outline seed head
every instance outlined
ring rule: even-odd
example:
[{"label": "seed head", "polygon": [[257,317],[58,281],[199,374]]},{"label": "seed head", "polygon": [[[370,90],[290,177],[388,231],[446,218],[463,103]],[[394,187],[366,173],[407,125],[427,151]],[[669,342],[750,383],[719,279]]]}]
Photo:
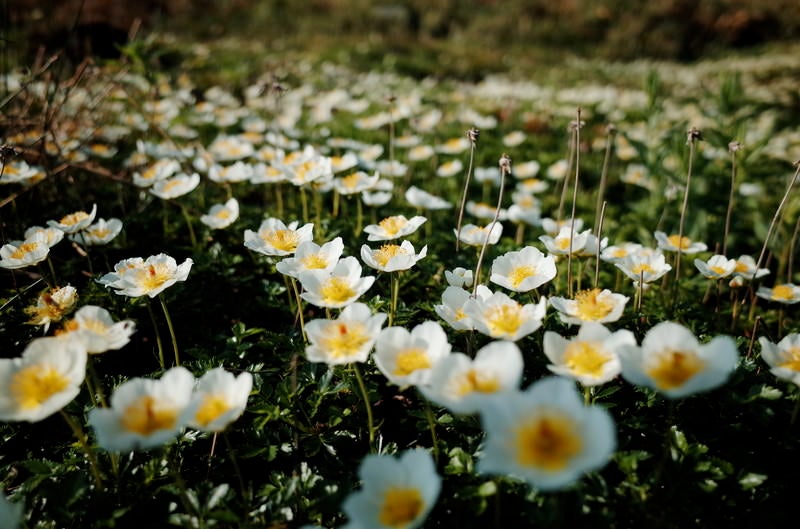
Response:
[{"label": "seed head", "polygon": [[474,145],[476,144],[479,138],[480,132],[478,128],[472,127],[466,131],[466,134],[470,142]]},{"label": "seed head", "polygon": [[687,144],[692,143],[703,140],[701,131],[695,127],[693,127],[687,131]]},{"label": "seed head", "polygon": [[505,153],[499,158],[499,164],[501,171],[507,174],[511,174],[511,165],[512,161],[510,157]]},{"label": "seed head", "polygon": [[733,141],[728,144],[728,148],[731,153],[734,153],[742,149],[742,144],[738,141]]}]

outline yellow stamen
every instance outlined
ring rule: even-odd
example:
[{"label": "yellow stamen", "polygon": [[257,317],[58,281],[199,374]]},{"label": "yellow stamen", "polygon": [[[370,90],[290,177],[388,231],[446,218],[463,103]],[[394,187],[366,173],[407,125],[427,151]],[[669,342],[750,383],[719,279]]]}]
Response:
[{"label": "yellow stamen", "polygon": [[173,428],[176,422],[178,413],[175,409],[161,404],[154,397],[149,395],[145,395],[134,402],[125,409],[120,420],[120,424],[125,430],[145,436],[150,435],[158,431]]},{"label": "yellow stamen", "polygon": [[384,232],[387,236],[394,237],[404,227],[407,222],[403,217],[397,216],[393,216],[382,219],[378,224],[378,225]]},{"label": "yellow stamen", "polygon": [[796,346],[790,348],[782,354],[782,362],[778,364],[778,367],[789,369],[793,371],[800,371],[800,347]]},{"label": "yellow stamen", "polygon": [[519,464],[528,467],[533,467],[543,470],[553,472],[559,471],[565,468],[573,458],[581,453],[583,449],[583,444],[578,431],[577,425],[569,418],[550,413],[542,415],[520,426],[516,431],[517,451],[517,460]]},{"label": "yellow stamen", "polygon": [[495,375],[490,373],[481,373],[474,369],[470,369],[461,377],[456,382],[455,392],[457,396],[463,396],[473,392],[486,393],[496,393],[500,388],[500,384]]},{"label": "yellow stamen", "polygon": [[365,331],[364,325],[358,322],[350,323],[340,323],[334,322],[327,326],[324,337],[320,341],[323,350],[332,358],[345,358],[358,353],[365,344],[369,342],[369,337]]},{"label": "yellow stamen", "polygon": [[408,254],[407,250],[398,245],[392,244],[387,244],[372,253],[375,260],[380,266],[385,267],[391,259],[399,255],[406,255]]},{"label": "yellow stamen", "polygon": [[13,259],[22,259],[28,254],[34,251],[39,247],[39,243],[30,242],[32,243],[24,243],[19,246],[15,251],[11,253],[9,257]]},{"label": "yellow stamen", "polygon": [[356,292],[345,279],[338,277],[330,277],[320,289],[320,293],[324,301],[329,304],[340,304],[346,302],[356,295]]},{"label": "yellow stamen", "polygon": [[89,218],[89,214],[83,211],[79,211],[65,216],[58,222],[61,224],[70,226],[74,225],[83,220]]},{"label": "yellow stamen", "polygon": [[328,261],[318,253],[313,253],[315,254],[310,254],[300,259],[303,266],[307,269],[323,269],[327,267]]},{"label": "yellow stamen", "polygon": [[526,279],[535,275],[536,273],[536,267],[529,265],[523,265],[514,268],[509,274],[508,277],[512,286],[512,287],[516,288]]},{"label": "yellow stamen", "polygon": [[299,236],[294,230],[284,229],[277,230],[269,230],[260,234],[262,239],[268,244],[281,251],[289,252],[293,252],[299,243]]},{"label": "yellow stamen", "polygon": [[406,488],[392,487],[385,491],[378,518],[381,524],[385,526],[400,529],[407,527],[418,518],[425,508],[425,503],[418,489],[414,488]]},{"label": "yellow stamen", "polygon": [[780,300],[789,300],[793,299],[793,289],[788,285],[776,285],[772,290],[772,295],[773,299]]},{"label": "yellow stamen", "polygon": [[69,379],[51,366],[46,365],[34,365],[23,368],[13,374],[9,383],[9,389],[13,399],[22,410],[30,410],[40,406],[54,395],[58,394],[68,387]]},{"label": "yellow stamen", "polygon": [[196,413],[194,419],[196,423],[202,426],[206,426],[228,411],[230,408],[228,401],[224,396],[215,394],[206,394],[203,398],[203,400]]},{"label": "yellow stamen", "polygon": [[487,309],[484,315],[491,336],[496,338],[503,337],[510,337],[516,334],[525,319],[522,311],[523,307],[515,302],[512,304],[508,304],[492,306]]},{"label": "yellow stamen", "polygon": [[705,362],[692,352],[686,352],[680,351],[668,350],[660,353],[654,365],[647,369],[647,374],[655,381],[658,388],[663,389],[672,389],[680,387],[695,375],[703,370]]},{"label": "yellow stamen", "polygon": [[667,238],[670,245],[675,248],[679,248],[682,250],[689,248],[691,244],[691,240],[686,236],[680,237],[677,235],[672,235]]},{"label": "yellow stamen", "polygon": [[406,376],[417,370],[430,368],[431,364],[425,350],[420,348],[409,348],[398,353],[395,362],[395,367],[394,374],[398,376]]},{"label": "yellow stamen", "polygon": [[600,289],[591,289],[579,292],[575,295],[576,309],[576,313],[577,317],[584,321],[600,321],[613,311],[614,306],[610,300],[603,299],[599,299]]},{"label": "yellow stamen", "polygon": [[576,375],[583,376],[599,377],[603,374],[604,366],[611,360],[611,356],[604,350],[600,344],[596,342],[580,341],[573,341],[566,346],[563,359],[565,365]]}]

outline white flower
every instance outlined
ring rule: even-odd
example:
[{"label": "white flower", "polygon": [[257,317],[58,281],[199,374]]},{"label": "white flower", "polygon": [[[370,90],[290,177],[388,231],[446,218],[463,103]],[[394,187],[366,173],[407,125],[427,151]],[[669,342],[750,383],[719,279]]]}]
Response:
[{"label": "white flower", "polygon": [[474,246],[482,246],[488,237],[488,244],[493,245],[498,243],[503,231],[503,227],[501,223],[492,223],[486,226],[482,227],[471,224],[462,225],[460,232],[453,230],[454,233],[463,244]]},{"label": "white flower", "polygon": [[800,386],[800,334],[796,333],[790,333],[776,344],[763,337],[759,337],[759,343],[761,347],[761,356],[763,360],[769,364],[771,373],[781,379],[789,381]]},{"label": "white flower", "polygon": [[337,177],[333,179],[333,185],[335,190],[342,195],[346,195],[357,194],[373,188],[377,183],[381,176],[377,172],[371,176],[362,171],[358,171],[343,177]]},{"label": "white flower", "polygon": [[457,267],[452,270],[445,270],[444,274],[448,285],[461,288],[462,287],[470,287],[473,283],[473,272],[462,267]]},{"label": "white flower", "polygon": [[623,378],[634,384],[647,386],[662,393],[669,398],[679,398],[714,388],[722,384],[736,367],[738,356],[735,342],[728,336],[719,336],[702,346],[691,331],[679,324],[671,322],[661,322],[647,332],[640,347],[633,345],[623,345],[619,349]]},{"label": "white flower", "polygon": [[551,256],[545,256],[538,248],[527,246],[521,250],[509,252],[495,259],[492,263],[490,281],[503,287],[516,292],[528,292],[552,280],[556,275],[555,259]]},{"label": "white flower", "polygon": [[200,184],[200,176],[196,173],[189,175],[184,173],[180,173],[168,179],[155,182],[149,191],[152,194],[166,200],[180,197],[193,191]]},{"label": "white flower", "polygon": [[48,226],[59,229],[67,234],[75,233],[86,228],[94,221],[97,211],[97,207],[95,203],[90,212],[81,211],[77,211],[64,216],[59,221],[50,220],[47,222]]},{"label": "white flower", "polygon": [[313,240],[313,223],[307,223],[298,229],[299,221],[292,222],[287,226],[280,220],[276,218],[268,218],[261,223],[257,233],[250,230],[244,231],[244,246],[259,253],[270,256],[285,256],[293,254],[300,243]]},{"label": "white flower", "polygon": [[405,197],[406,201],[413,206],[421,209],[434,210],[448,209],[452,208],[452,204],[449,202],[437,196],[431,194],[413,185],[406,190]]},{"label": "white flower", "polygon": [[606,383],[621,373],[621,366],[617,353],[618,347],[625,344],[636,345],[635,337],[630,331],[622,330],[612,333],[601,324],[594,322],[587,322],[581,325],[577,336],[569,340],[552,331],[545,332],[543,343],[544,353],[552,363],[547,367],[557,375],[578,380],[583,386],[593,386]]},{"label": "white flower", "polygon": [[148,187],[159,181],[169,178],[180,170],[180,165],[178,161],[171,159],[164,158],[158,160],[142,173],[133,172],[133,183],[139,187]]},{"label": "white flower", "polygon": [[250,180],[254,177],[255,170],[252,164],[237,161],[233,164],[228,166],[222,166],[215,164],[208,169],[208,176],[210,180],[219,183],[233,183],[242,182]]},{"label": "white flower", "polygon": [[680,249],[682,254],[693,254],[707,250],[707,245],[701,242],[697,242],[693,241],[686,236],[680,237],[676,234],[668,236],[664,232],[656,231],[655,236],[659,248],[665,251],[671,251],[676,252]]},{"label": "white flower", "polygon": [[31,319],[27,323],[34,325],[43,325],[46,333],[51,323],[60,321],[64,315],[73,309],[77,302],[78,297],[76,289],[69,285],[62,287],[56,287],[47,290],[39,295],[35,305],[30,306],[25,309],[26,314],[30,315]]},{"label": "white flower", "polygon": [[115,267],[116,272],[105,275],[98,281],[106,286],[114,288],[117,294],[135,297],[146,295],[152,298],[177,282],[186,280],[193,263],[192,258],[187,258],[182,264],[178,265],[175,259],[162,253],[149,257],[145,260],[138,258],[129,259],[118,263]]},{"label": "white flower", "polygon": [[459,154],[469,149],[471,144],[468,138],[464,136],[460,136],[458,137],[449,139],[442,144],[436,146],[436,151],[446,154]]},{"label": "white flower", "polygon": [[423,247],[418,254],[415,254],[413,245],[408,241],[403,241],[401,245],[393,244],[384,244],[378,249],[373,250],[366,244],[361,247],[361,258],[364,263],[374,269],[385,272],[392,272],[406,270],[410,268],[427,255],[427,246]]},{"label": "white flower", "polygon": [[176,436],[183,429],[195,410],[190,406],[195,379],[189,371],[182,367],[174,367],[169,370],[158,380],[139,378],[132,378],[116,388],[111,397],[111,408],[96,408],[89,411],[88,420],[95,432],[99,446],[110,451],[124,452],[155,447],[162,445]]},{"label": "white flower", "polygon": [[51,248],[62,240],[65,234],[65,232],[57,228],[51,227],[32,226],[24,231],[24,239],[27,240],[34,238],[37,234],[42,235],[45,243]]},{"label": "white flower", "polygon": [[615,266],[636,283],[636,287],[641,282],[646,284],[655,281],[672,269],[672,266],[666,263],[664,254],[660,253],[654,253],[650,254],[641,252],[628,255],[615,263]]},{"label": "white flower", "polygon": [[45,235],[41,233],[37,233],[30,239],[23,241],[17,241],[3,245],[0,249],[0,267],[8,269],[18,269],[34,265],[46,259],[49,254],[49,247],[45,239]]},{"label": "white flower", "polygon": [[543,242],[548,252],[555,255],[568,255],[571,253],[574,255],[582,253],[588,242],[591,232],[590,230],[586,230],[580,233],[574,232],[570,229],[569,225],[560,228],[556,238],[546,235],[539,236],[539,240]]},{"label": "white flower", "polygon": [[[573,227],[573,223],[572,219],[566,219],[559,221],[549,218],[542,218],[541,222],[543,230],[549,235],[553,236],[558,235],[563,228],[569,228]],[[574,229],[575,233],[580,232],[583,227],[583,220],[575,217],[574,222]]]},{"label": "white flower", "polygon": [[278,272],[291,277],[298,278],[300,273],[307,270],[316,270],[331,271],[338,262],[344,248],[343,242],[341,237],[336,237],[335,239],[320,246],[312,241],[304,241],[297,246],[294,256],[285,258],[276,265]]},{"label": "white flower", "polygon": [[464,168],[462,163],[459,159],[455,159],[446,162],[439,166],[436,171],[436,174],[438,177],[445,178],[453,176],[462,172]]},{"label": "white flower", "polygon": [[437,500],[441,487],[441,478],[437,475],[434,461],[427,452],[418,449],[404,452],[399,459],[389,456],[372,454],[365,457],[359,468],[359,476],[362,482],[362,490],[350,494],[341,507],[349,519],[348,527],[370,529],[415,529],[421,526]]},{"label": "white flower", "polygon": [[526,134],[521,131],[517,130],[509,133],[504,136],[502,140],[504,146],[509,147],[514,147],[518,146],[524,142],[526,138]]},{"label": "white flower", "polygon": [[75,234],[70,235],[71,240],[87,245],[104,245],[109,243],[121,232],[123,225],[122,221],[116,218],[112,218],[107,221],[101,218],[83,230]]},{"label": "white flower", "polygon": [[188,421],[189,426],[202,431],[213,432],[219,432],[223,430],[244,412],[250,392],[252,388],[253,378],[251,373],[245,371],[236,376],[222,368],[215,368],[206,372],[198,381],[192,397],[192,403],[189,407],[195,411]]},{"label": "white flower", "polygon": [[707,262],[700,259],[695,259],[694,262],[695,266],[704,277],[711,279],[721,279],[730,276],[736,270],[737,262],[735,259],[728,259],[722,255],[716,254],[710,258]]},{"label": "white flower", "polygon": [[374,276],[361,277],[362,268],[355,257],[349,256],[340,260],[331,271],[319,270],[308,270],[301,272],[298,277],[305,291],[300,296],[315,306],[329,308],[338,308],[345,307],[355,301],[371,287],[375,280]]},{"label": "white flower", "polygon": [[397,215],[384,218],[379,223],[366,226],[363,231],[368,234],[367,241],[385,241],[397,239],[414,233],[427,219],[422,216],[415,216],[409,219],[402,215]]},{"label": "white flower", "polygon": [[[449,286],[442,295],[442,304],[433,306],[438,316],[445,320],[454,330],[474,330],[473,320],[465,313],[463,309],[467,301],[471,299],[471,294],[462,288],[455,286]],[[487,297],[491,295],[491,291],[483,285],[479,285],[476,293],[478,297]]]},{"label": "white flower", "polygon": [[469,316],[476,330],[489,337],[513,341],[518,340],[537,330],[541,325],[546,313],[547,301],[543,296],[537,304],[528,304],[522,305],[502,292],[497,292],[482,298],[473,298],[467,301],[463,308],[464,313]]},{"label": "white flower", "polygon": [[368,306],[362,303],[353,303],[343,309],[337,320],[318,319],[312,320],[306,324],[305,329],[310,343],[306,349],[306,356],[310,362],[322,362],[332,365],[346,364],[354,362],[365,362],[377,338],[381,328],[386,318],[386,314],[380,313],[373,315]]},{"label": "white flower", "polygon": [[375,344],[374,359],[377,367],[393,384],[403,387],[411,385],[423,385],[428,383],[430,379],[431,369],[442,359],[450,354],[451,348],[444,331],[438,323],[431,321],[427,321],[415,327],[410,332],[401,327],[390,327],[382,330],[379,335]]},{"label": "white flower", "polygon": [[461,353],[453,353],[444,357],[433,368],[427,385],[417,386],[426,398],[459,414],[468,414],[475,413],[483,402],[501,393],[515,391],[521,382],[524,364],[521,351],[512,341],[495,341],[481,348],[473,359]]},{"label": "white flower", "polygon": [[558,311],[561,321],[568,324],[578,324],[591,321],[602,323],[608,323],[616,321],[621,317],[625,306],[629,298],[621,294],[614,293],[607,289],[601,290],[596,288],[577,292],[573,300],[557,297],[550,298],[550,304]]},{"label": "white flower", "polygon": [[80,308],[75,314],[72,320],[66,324],[66,330],[70,333],[75,333],[84,343],[88,352],[92,354],[102,353],[107,351],[120,349],[130,341],[130,337],[135,331],[135,323],[131,320],[125,320],[115,323],[108,311],[102,307],[91,305],[87,305]]},{"label": "white flower", "polygon": [[480,414],[486,437],[483,457],[478,467],[480,473],[506,474],[522,478],[539,490],[557,490],[570,485],[587,472],[600,468],[610,460],[616,445],[616,433],[612,418],[606,410],[595,406],[585,407],[573,384],[566,379],[551,377],[536,382],[524,392],[506,394],[495,399],[488,399],[482,403]]},{"label": "white flower", "polygon": [[212,229],[225,229],[238,219],[239,215],[239,206],[238,202],[235,198],[231,198],[223,204],[217,204],[213,205],[208,213],[201,216],[200,221],[204,224]]},{"label": "white flower", "polygon": [[785,283],[783,284],[776,284],[773,288],[765,287],[760,287],[757,291],[757,296],[767,300],[784,304],[794,304],[800,302],[800,287],[791,283]]}]

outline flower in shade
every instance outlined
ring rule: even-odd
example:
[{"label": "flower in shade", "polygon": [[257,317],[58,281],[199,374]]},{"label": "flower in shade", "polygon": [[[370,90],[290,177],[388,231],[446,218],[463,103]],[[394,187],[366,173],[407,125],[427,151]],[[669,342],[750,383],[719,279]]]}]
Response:
[{"label": "flower in shade", "polygon": [[700,259],[695,259],[694,264],[703,276],[709,279],[721,279],[729,276],[734,273],[738,262],[734,259],[728,259],[724,256],[718,254],[711,257],[707,262]]},{"label": "flower in shade", "polygon": [[262,222],[257,233],[247,229],[244,234],[244,246],[259,253],[270,256],[286,256],[294,253],[299,244],[313,239],[313,223],[307,223],[298,229],[299,221],[291,222],[288,226],[276,218],[268,218]]},{"label": "flower in shade", "polygon": [[367,245],[363,245],[361,249],[361,257],[363,262],[370,267],[383,272],[392,272],[406,270],[412,267],[418,261],[427,255],[427,246],[423,247],[418,254],[415,254],[413,245],[408,241],[403,241],[400,245],[394,244],[385,244],[377,249],[372,249]]},{"label": "flower in shade", "polygon": [[730,284],[731,287],[740,287],[744,285],[746,281],[751,281],[751,280],[763,277],[769,274],[770,270],[766,268],[757,268],[757,264],[752,256],[746,255],[741,255],[736,261],[736,266]]},{"label": "flower in shade", "polygon": [[215,368],[206,372],[198,381],[192,397],[192,403],[189,407],[194,411],[188,420],[189,426],[202,431],[213,432],[223,431],[229,424],[237,419],[244,412],[253,382],[252,374],[245,371],[236,376],[222,368]]},{"label": "flower in shade", "polygon": [[494,338],[515,341],[520,339],[537,330],[542,324],[546,311],[547,301],[545,297],[541,298],[538,304],[527,304],[523,305],[512,299],[504,293],[497,292],[482,298],[475,297],[467,301],[463,308],[464,313],[471,319],[475,329],[485,335]]},{"label": "flower in shade", "polygon": [[414,233],[427,219],[422,216],[415,216],[409,219],[402,215],[397,215],[384,218],[377,224],[368,225],[364,228],[364,232],[368,234],[367,241],[385,241],[397,239]]},{"label": "flower in shade", "polygon": [[[472,319],[463,310],[467,302],[472,298],[471,293],[461,287],[453,286],[448,286],[442,295],[442,303],[434,306],[435,312],[455,330],[474,330],[474,325]],[[481,299],[492,295],[491,291],[483,285],[479,285],[476,292],[476,297]]]},{"label": "flower in shade", "polygon": [[442,359],[450,354],[451,348],[446,335],[440,324],[432,321],[426,321],[409,331],[401,327],[389,327],[381,331],[375,344],[374,359],[377,367],[392,383],[402,387],[413,385],[427,384],[430,379],[431,369]]},{"label": "flower in shade", "polygon": [[452,204],[444,199],[434,195],[415,186],[411,186],[406,190],[405,197],[406,201],[413,206],[421,209],[432,210],[452,209]]},{"label": "flower in shade", "polygon": [[115,272],[106,274],[98,281],[102,284],[115,289],[115,293],[132,297],[138,297],[146,295],[152,298],[177,282],[186,280],[193,263],[192,259],[188,258],[182,263],[178,265],[175,259],[167,254],[162,253],[149,257],[145,260],[135,258],[122,261],[115,266]]},{"label": "flower in shade", "polygon": [[149,189],[150,193],[162,199],[173,199],[187,194],[194,190],[200,183],[200,177],[198,173],[192,173],[191,175],[184,173],[180,173],[170,178],[155,182]]},{"label": "flower in shade", "polygon": [[647,332],[640,347],[635,345],[622,345],[619,349],[623,377],[631,383],[646,386],[658,391],[670,398],[679,398],[703,391],[712,389],[724,383],[737,364],[738,356],[735,342],[728,336],[718,336],[706,344],[701,345],[690,330],[675,322],[661,322]]},{"label": "flower in shade", "polygon": [[767,287],[760,287],[757,291],[757,296],[770,301],[785,304],[794,304],[800,302],[800,287],[791,283],[784,283],[782,284],[777,284],[771,288]]},{"label": "flower in shade", "polygon": [[122,221],[117,218],[113,218],[106,220],[101,218],[80,232],[70,235],[71,240],[87,245],[105,245],[111,242],[121,232],[123,225]]},{"label": "flower in shade", "polygon": [[371,287],[375,280],[374,276],[361,277],[362,268],[355,257],[350,256],[342,259],[329,271],[323,270],[307,270],[300,273],[298,277],[305,291],[301,297],[316,306],[328,308],[341,308],[353,303]]},{"label": "flower in shade", "polygon": [[97,212],[97,207],[94,203],[90,212],[81,211],[77,211],[64,216],[59,221],[50,220],[47,222],[48,226],[56,228],[67,234],[73,234],[88,227],[94,220]]},{"label": "flower in shade", "polygon": [[35,235],[40,234],[44,236],[44,240],[49,247],[51,248],[61,241],[63,238],[65,233],[58,228],[50,227],[33,226],[25,230],[23,239],[28,240],[34,237]]},{"label": "flower in shade", "polygon": [[84,343],[88,353],[93,354],[103,353],[107,351],[120,349],[130,341],[130,337],[135,331],[135,323],[131,320],[126,320],[115,322],[108,311],[101,307],[87,304],[79,309],[71,320],[65,324],[64,329],[66,333],[75,333]]},{"label": "flower in shade", "polygon": [[[550,218],[543,218],[541,221],[542,227],[548,235],[555,236],[564,228],[569,228],[573,227],[573,219],[566,219],[558,221]],[[580,232],[584,223],[582,219],[576,218],[574,220],[574,229],[575,233]]]},{"label": "flower in shade", "polygon": [[293,257],[288,257],[277,263],[276,268],[280,273],[291,277],[298,278],[301,272],[309,270],[331,271],[338,262],[342,253],[344,248],[342,237],[337,237],[321,246],[311,241],[307,241],[303,242],[298,245]]},{"label": "flower in shade", "polygon": [[200,221],[204,224],[212,229],[225,229],[238,219],[239,215],[239,206],[238,202],[235,198],[231,198],[223,204],[216,204],[211,207],[208,213],[201,216]]},{"label": "flower in shade", "polygon": [[78,394],[85,377],[87,358],[87,353],[84,343],[75,337],[47,337],[36,339],[29,343],[20,357],[12,359],[0,359],[0,387],[4,389],[0,393],[0,420],[37,422],[60,410],[74,399]]},{"label": "flower in shade", "polygon": [[492,398],[501,393],[515,391],[521,382],[524,364],[521,351],[512,341],[494,341],[481,348],[473,359],[463,353],[453,353],[443,358],[433,367],[428,384],[417,386],[426,398],[457,413],[464,414],[475,413],[486,399]]},{"label": "flower in shade", "polygon": [[88,421],[95,431],[98,445],[109,451],[124,452],[160,446],[172,439],[182,430],[195,411],[191,403],[196,378],[184,367],[174,367],[164,373],[160,379],[132,378],[115,389],[110,401],[111,408],[96,408],[89,411]]},{"label": "flower in shade", "polygon": [[503,287],[516,292],[528,292],[552,280],[556,275],[555,259],[551,256],[545,256],[538,248],[527,246],[521,250],[509,252],[495,259],[492,263],[490,281]]},{"label": "flower in shade", "polygon": [[680,248],[681,254],[695,254],[707,250],[707,245],[701,242],[693,241],[687,237],[675,234],[667,236],[665,232],[656,231],[655,236],[659,248],[665,251],[677,252]]},{"label": "flower in shade", "polygon": [[629,298],[621,294],[614,293],[607,289],[602,290],[596,288],[577,292],[572,300],[560,297],[550,297],[550,304],[558,311],[561,321],[568,324],[578,324],[591,321],[602,323],[608,323],[616,321],[621,317],[625,306]]},{"label": "flower in shade", "polygon": [[391,456],[371,454],[365,457],[359,468],[359,476],[362,482],[362,489],[349,495],[342,505],[343,510],[349,519],[348,527],[355,529],[414,529],[421,526],[437,500],[441,487],[441,479],[436,473],[436,468],[431,456],[425,450],[417,449],[403,452],[398,459]]},{"label": "flower in shade", "polygon": [[800,334],[796,333],[790,333],[776,344],[763,337],[759,337],[759,343],[761,347],[761,358],[769,364],[771,373],[781,379],[789,381],[800,386]]},{"label": "flower in shade", "polygon": [[584,386],[593,386],[606,383],[621,373],[621,365],[616,351],[622,344],[636,345],[635,337],[630,331],[620,330],[613,333],[597,322],[587,322],[582,324],[576,337],[567,339],[552,331],[545,332],[543,343],[544,352],[551,363],[548,367],[555,374],[577,380]]},{"label": "flower in shade", "polygon": [[8,269],[18,269],[23,268],[37,264],[43,261],[48,257],[50,248],[48,245],[44,234],[38,233],[31,238],[21,241],[17,241],[6,244],[0,247],[0,267]]},{"label": "flower in shade", "polygon": [[461,227],[461,231],[453,230],[454,233],[463,244],[474,246],[482,246],[488,237],[488,244],[494,245],[498,243],[503,231],[503,225],[498,222],[496,223],[490,223],[489,225],[482,227],[471,224],[467,224]]},{"label": "flower in shade", "polygon": [[486,433],[484,452],[478,467],[480,473],[505,474],[519,477],[540,490],[555,490],[567,487],[586,473],[602,467],[610,460],[616,445],[616,432],[613,420],[606,410],[596,406],[585,407],[572,382],[559,377],[549,377],[535,383],[523,392],[510,393],[483,402],[480,411],[481,422]]},{"label": "flower in shade", "polygon": [[147,187],[152,186],[155,182],[167,179],[176,173],[180,170],[180,163],[174,159],[162,158],[154,163],[141,173],[137,172],[133,172],[133,183],[139,187]]},{"label": "flower in shade", "polygon": [[383,313],[373,314],[367,305],[360,303],[354,303],[344,308],[336,320],[322,319],[310,320],[305,327],[310,344],[306,347],[306,356],[310,362],[322,362],[332,365],[346,364],[354,362],[365,362],[377,338],[381,328],[387,316]]},{"label": "flower in shade", "polygon": [[75,307],[78,298],[77,291],[74,287],[68,285],[64,287],[56,287],[47,290],[39,295],[35,304],[26,308],[24,312],[32,318],[26,323],[33,325],[43,325],[45,328],[45,333],[48,330],[50,323],[59,321]]},{"label": "flower in shade", "polygon": [[448,285],[458,287],[470,287],[473,283],[473,272],[462,267],[457,267],[452,270],[445,270],[444,274]]}]

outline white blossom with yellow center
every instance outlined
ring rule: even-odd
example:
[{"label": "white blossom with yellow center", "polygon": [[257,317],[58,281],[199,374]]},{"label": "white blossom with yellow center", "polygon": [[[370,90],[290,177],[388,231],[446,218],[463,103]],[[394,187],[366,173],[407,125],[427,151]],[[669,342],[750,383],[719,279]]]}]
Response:
[{"label": "white blossom with yellow center", "polygon": [[321,246],[311,241],[306,241],[299,244],[296,249],[294,256],[285,258],[276,265],[277,270],[281,273],[298,279],[300,273],[308,270],[331,271],[338,261],[344,249],[343,241],[341,237],[336,237],[335,239],[326,243]]},{"label": "white blossom with yellow center", "polygon": [[195,411],[189,420],[189,426],[202,431],[213,432],[218,432],[223,430],[244,412],[253,382],[252,374],[245,371],[236,376],[222,368],[215,368],[206,372],[198,381],[189,406]]},{"label": "white blossom with yellow center", "polygon": [[47,222],[48,226],[59,229],[67,234],[72,234],[84,229],[94,221],[97,211],[97,207],[94,203],[90,212],[82,211],[77,211],[63,216],[58,221],[50,220]]},{"label": "white blossom with yellow center", "polygon": [[257,232],[246,230],[244,234],[244,246],[252,250],[270,256],[286,256],[294,253],[300,243],[313,240],[313,223],[307,223],[298,229],[299,222],[295,221],[287,225],[277,218],[268,218],[262,222]]},{"label": "white blossom with yellow center", "polygon": [[418,261],[427,255],[427,246],[423,247],[418,254],[415,254],[413,245],[408,241],[403,241],[401,245],[391,244],[384,244],[379,248],[374,250],[364,244],[361,249],[361,257],[363,262],[372,268],[385,272],[392,272],[409,269]]},{"label": "white blossom with yellow center", "polygon": [[771,301],[783,304],[794,304],[800,302],[800,287],[791,283],[785,283],[781,284],[777,284],[770,288],[768,287],[760,287],[757,291],[757,295],[762,298]]},{"label": "white blossom with yellow center", "polygon": [[397,239],[414,233],[427,219],[422,216],[415,216],[409,219],[402,215],[397,215],[384,218],[377,224],[368,225],[364,228],[364,232],[368,234],[367,241],[385,241]]},{"label": "white blossom with yellow center", "polygon": [[450,354],[451,348],[446,335],[440,324],[432,321],[427,321],[408,331],[401,327],[390,327],[382,330],[376,342],[374,358],[377,367],[387,378],[390,382],[401,387],[427,384],[430,378],[431,369],[442,359]]},{"label": "white blossom with yellow center", "polygon": [[140,258],[126,259],[115,266],[115,272],[104,275],[98,282],[108,287],[114,288],[117,294],[135,297],[146,295],[152,298],[177,282],[186,280],[193,264],[192,258],[188,258],[179,266],[174,258],[163,253],[148,257],[145,261]]},{"label": "white blossom with yellow center", "polygon": [[707,250],[707,245],[701,242],[693,241],[686,236],[680,236],[676,233],[668,236],[665,232],[655,231],[655,237],[658,244],[658,248],[664,251],[676,252],[680,250],[682,254],[695,254]]},{"label": "white blossom with yellow center", "polygon": [[223,204],[216,204],[211,207],[208,213],[201,216],[200,221],[211,229],[225,229],[238,219],[239,215],[239,203],[235,198],[231,198]]},{"label": "white blossom with yellow center", "polygon": [[80,308],[75,314],[73,319],[66,324],[66,332],[73,333],[83,341],[87,350],[91,355],[119,349],[126,345],[130,341],[130,337],[135,331],[135,324],[132,319],[115,322],[108,311],[102,307],[91,305],[87,305]]},{"label": "white blossom with yellow center", "polygon": [[586,322],[608,323],[616,321],[621,317],[625,306],[629,298],[621,294],[614,293],[607,289],[601,290],[596,288],[577,292],[572,300],[560,297],[550,297],[550,304],[558,311],[561,321],[568,324],[580,324]]},{"label": "white blossom with yellow center", "polygon": [[554,256],[546,256],[535,247],[527,246],[521,250],[509,252],[495,259],[492,263],[490,281],[503,287],[516,292],[528,292],[552,280],[557,275]]},{"label": "white blossom with yellow center", "polygon": [[636,345],[635,337],[630,331],[620,330],[613,333],[599,323],[589,322],[582,324],[576,337],[567,339],[552,331],[546,331],[543,342],[544,352],[551,363],[548,367],[555,374],[577,380],[584,386],[594,386],[608,382],[621,373],[621,366],[617,352],[621,345]]},{"label": "white blossom with yellow center", "polygon": [[344,308],[336,320],[320,319],[311,320],[305,327],[309,342],[305,352],[309,361],[326,363],[330,365],[348,364],[354,362],[365,362],[377,338],[381,328],[386,318],[386,314],[380,313],[373,315],[368,306],[362,303],[354,303]]},{"label": "white blossom with yellow center", "polygon": [[538,303],[522,305],[503,293],[497,292],[483,298],[468,299],[463,308],[465,314],[470,317],[476,330],[490,337],[513,341],[518,340],[537,330],[541,325],[546,312],[547,300],[543,296]]},{"label": "white blossom with yellow center", "polygon": [[789,333],[776,344],[763,337],[759,337],[759,343],[761,347],[761,357],[770,366],[770,370],[772,374],[781,379],[789,381],[800,386],[800,333]]},{"label": "white blossom with yellow center", "polygon": [[371,287],[375,280],[374,276],[361,277],[362,268],[355,257],[350,256],[340,260],[332,269],[309,269],[299,272],[298,277],[305,291],[300,296],[315,306],[327,308],[341,308],[353,303]]},{"label": "white blossom with yellow center", "polygon": [[24,241],[17,241],[6,244],[0,247],[0,267],[8,269],[18,269],[23,268],[37,264],[47,259],[50,249],[43,234],[36,234],[31,238]]}]

